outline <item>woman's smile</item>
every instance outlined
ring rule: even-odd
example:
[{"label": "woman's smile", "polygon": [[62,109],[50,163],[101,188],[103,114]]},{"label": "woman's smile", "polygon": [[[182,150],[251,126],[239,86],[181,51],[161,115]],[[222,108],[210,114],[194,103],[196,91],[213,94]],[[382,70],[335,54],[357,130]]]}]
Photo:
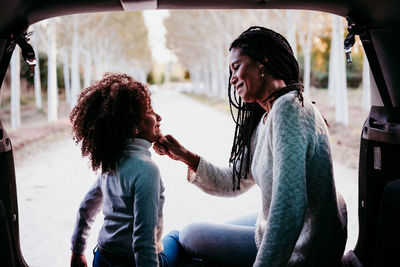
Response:
[{"label": "woman's smile", "polygon": [[238,95],[241,96],[242,96],[244,89],[244,85],[243,83],[239,83],[239,84],[235,86],[235,88],[237,92]]}]

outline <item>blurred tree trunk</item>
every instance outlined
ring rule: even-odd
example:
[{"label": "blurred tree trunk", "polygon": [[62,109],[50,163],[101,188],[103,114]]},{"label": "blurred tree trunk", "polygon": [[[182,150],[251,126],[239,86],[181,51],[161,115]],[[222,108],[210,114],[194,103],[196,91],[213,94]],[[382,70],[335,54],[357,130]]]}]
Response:
[{"label": "blurred tree trunk", "polygon": [[81,90],[80,78],[79,63],[79,58],[80,40],[78,30],[78,15],[74,15],[73,17],[74,21],[73,30],[71,60],[71,98],[70,105],[71,109],[75,106],[77,102],[78,96]]},{"label": "blurred tree trunk", "polygon": [[104,73],[104,56],[101,52],[103,48],[102,47],[102,43],[101,41],[95,46],[93,51],[96,56],[94,57],[95,75],[96,80],[100,80],[103,77]]},{"label": "blurred tree trunk", "polygon": [[[284,28],[280,30],[284,30],[286,34],[286,38],[290,45],[293,51],[295,58],[297,58],[297,43],[296,32],[297,28],[296,21],[295,21],[298,16],[297,15],[299,11],[289,10],[273,10],[273,14],[277,16],[277,21],[278,19],[279,23],[284,23]],[[279,28],[283,25],[278,25],[278,29]],[[266,23],[266,25],[271,23],[272,22],[268,21],[270,23]],[[301,29],[299,29],[299,32],[301,32]],[[269,28],[268,25],[267,28]]]},{"label": "blurred tree trunk", "polygon": [[53,122],[57,120],[57,115],[58,95],[57,90],[58,92],[57,85],[57,67],[56,56],[57,52],[56,43],[56,22],[53,20],[49,22],[49,38],[50,36],[48,47],[48,86],[47,90],[48,98],[48,121]]},{"label": "blurred tree trunk", "polygon": [[70,104],[71,98],[71,90],[70,77],[69,58],[68,53],[64,53],[63,56],[63,67],[64,79],[65,91],[66,103],[69,104]]},{"label": "blurred tree trunk", "polygon": [[34,83],[35,99],[35,103],[37,110],[42,110],[43,106],[42,102],[41,89],[40,68],[40,63],[39,52],[37,48],[38,44],[38,34],[36,34],[37,27],[33,26],[34,33],[32,36],[32,46],[34,50],[36,57],[36,62],[34,74]]},{"label": "blurred tree trunk", "polygon": [[164,73],[164,81],[165,83],[169,83],[170,81],[171,65],[171,61],[170,61],[166,63],[166,65]]},{"label": "blurred tree trunk", "polygon": [[332,14],[333,25],[332,26],[332,31],[331,48],[330,55],[329,84],[329,88],[330,92],[334,94],[335,104],[335,121],[348,126],[348,112],[347,93],[346,70],[346,62],[344,54],[343,46],[344,38],[344,32],[341,17]]},{"label": "blurred tree trunk", "polygon": [[213,63],[211,59],[209,58],[208,57],[206,72],[208,82],[207,91],[207,95],[212,96],[214,95],[215,85],[214,77],[215,73],[213,73]]},{"label": "blurred tree trunk", "polygon": [[286,29],[287,27],[286,33],[287,39],[293,51],[295,58],[297,58],[297,46],[296,31],[295,12],[296,11],[291,10],[287,10],[285,11],[286,15]]},{"label": "blurred tree trunk", "polygon": [[299,40],[300,46],[304,56],[304,68],[303,79],[304,91],[305,95],[310,96],[310,87],[311,67],[311,63],[312,41],[314,29],[314,19],[316,16],[314,12],[308,12],[304,14],[307,16],[304,19],[305,23],[302,28],[299,32]]},{"label": "blurred tree trunk", "polygon": [[337,50],[333,49],[334,39],[336,36],[334,37],[333,29],[332,27],[331,41],[331,45],[329,53],[329,65],[328,84],[328,102],[329,106],[334,107],[335,103],[335,94],[334,89],[335,85],[334,76],[335,75],[334,70],[335,69],[337,64],[336,60],[337,56],[336,54]]},{"label": "blurred tree trunk", "polygon": [[197,66],[193,66],[189,69],[190,77],[190,78],[192,82],[191,92],[196,93],[194,94],[199,94],[200,92],[201,83],[200,72],[200,68]]},{"label": "blurred tree trunk", "polygon": [[211,80],[211,86],[210,95],[214,97],[219,95],[219,77],[220,73],[218,73],[218,70],[216,66],[216,62],[215,57],[210,57],[209,64],[209,68]]},{"label": "blurred tree trunk", "polygon": [[11,119],[11,128],[14,130],[21,126],[21,122],[20,99],[20,47],[16,46],[11,59],[10,66],[11,86],[10,91],[11,89],[11,102],[10,109],[11,109],[10,113]]},{"label": "blurred tree trunk", "polygon": [[217,59],[217,66],[220,79],[219,80],[219,97],[224,100],[227,96],[227,92],[228,78],[227,71],[226,71],[229,65],[227,62],[226,57],[225,57],[222,45],[219,46],[219,51]]},{"label": "blurred tree trunk", "polygon": [[90,51],[86,51],[85,54],[85,60],[84,77],[84,88],[88,87],[90,85],[92,78],[92,57]]}]

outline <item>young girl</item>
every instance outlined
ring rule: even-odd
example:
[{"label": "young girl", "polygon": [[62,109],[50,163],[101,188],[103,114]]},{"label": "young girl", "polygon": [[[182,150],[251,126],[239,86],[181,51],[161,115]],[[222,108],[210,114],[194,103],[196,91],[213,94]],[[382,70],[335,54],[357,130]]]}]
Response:
[{"label": "young girl", "polygon": [[76,143],[81,143],[82,156],[89,156],[92,169],[101,171],[99,177],[84,198],[80,206],[75,227],[72,238],[72,247],[71,266],[87,266],[84,252],[90,228],[97,214],[102,206],[104,217],[104,223],[99,233],[97,246],[92,266],[175,266],[178,248],[177,233],[173,232],[161,241],[163,218],[164,189],[158,168],[151,158],[149,148],[161,135],[160,125],[161,117],[153,111],[151,103],[149,90],[142,84],[125,74],[118,74],[106,73],[103,79],[91,85],[81,93],[78,103],[74,108],[70,116],[73,128],[73,137]]}]

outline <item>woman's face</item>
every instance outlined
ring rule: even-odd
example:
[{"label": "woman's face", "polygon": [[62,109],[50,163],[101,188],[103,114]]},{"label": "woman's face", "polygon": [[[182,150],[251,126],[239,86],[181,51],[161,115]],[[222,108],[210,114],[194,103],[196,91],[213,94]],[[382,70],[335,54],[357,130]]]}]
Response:
[{"label": "woman's face", "polygon": [[161,130],[160,127],[160,121],[162,120],[161,116],[153,111],[149,111],[145,116],[143,122],[143,124],[139,132],[136,136],[147,140],[152,143],[156,141],[158,138],[162,136]]},{"label": "woman's face", "polygon": [[232,76],[230,82],[234,86],[237,93],[242,99],[245,102],[255,102],[263,97],[264,81],[262,74],[262,68],[260,68],[261,64],[258,63],[251,59],[249,56],[241,54],[241,48],[233,48],[230,52],[230,67],[232,72]]}]

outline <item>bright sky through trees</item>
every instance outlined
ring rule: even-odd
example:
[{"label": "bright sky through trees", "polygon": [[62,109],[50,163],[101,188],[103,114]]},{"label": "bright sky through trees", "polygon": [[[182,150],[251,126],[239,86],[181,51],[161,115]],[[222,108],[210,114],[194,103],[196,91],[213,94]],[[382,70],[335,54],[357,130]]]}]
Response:
[{"label": "bright sky through trees", "polygon": [[147,11],[144,11],[143,14],[145,22],[148,27],[149,37],[149,41],[154,60],[159,63],[163,63],[167,62],[171,60],[176,61],[176,58],[171,51],[167,49],[165,44],[166,42],[165,36],[166,30],[163,24],[163,19],[169,16],[169,11],[165,10],[151,10]]}]

